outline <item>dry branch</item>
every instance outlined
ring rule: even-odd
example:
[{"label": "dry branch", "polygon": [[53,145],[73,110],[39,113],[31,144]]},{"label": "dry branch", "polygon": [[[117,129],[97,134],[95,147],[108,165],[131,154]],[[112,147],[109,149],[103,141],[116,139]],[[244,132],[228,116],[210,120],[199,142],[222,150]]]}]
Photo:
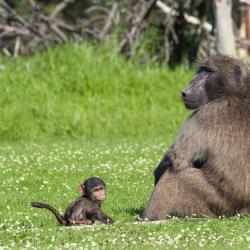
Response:
[{"label": "dry branch", "polygon": [[[18,13],[4,0],[0,0],[0,7],[2,8],[0,14],[1,21],[0,26],[0,48],[5,55],[10,56],[17,57],[21,53],[28,53],[37,49],[41,44],[46,46],[51,43],[58,43],[67,42],[70,37],[77,37],[79,41],[80,27],[74,26],[68,23],[64,20],[57,17],[60,12],[67,7],[68,4],[73,2],[75,0],[64,0],[57,5],[48,17],[43,13],[39,4],[34,0],[29,0],[30,7],[32,11],[33,19],[27,20]],[[78,36],[74,35],[78,32],[79,34]],[[10,39],[14,41],[10,43]]]},{"label": "dry branch", "polygon": [[[85,39],[89,39],[94,42],[103,41],[111,31],[114,26],[118,33],[121,32],[123,27],[119,17],[124,18],[123,22],[131,21],[132,17],[137,16],[130,29],[121,39],[119,45],[120,52],[126,51],[129,57],[133,57],[137,43],[139,35],[142,31],[145,23],[154,8],[158,8],[166,14],[166,18],[174,20],[179,14],[177,11],[170,7],[160,0],[147,0],[133,1],[134,5],[129,7],[125,5],[131,1],[125,1],[125,4],[118,1],[113,1],[113,5],[109,8],[99,5],[94,5],[82,10],[84,17],[78,18],[72,22],[60,15],[66,8],[70,8],[70,4],[76,0],[61,0],[49,14],[45,14],[41,5],[35,0],[28,0],[27,2],[31,11],[31,16],[27,17],[22,15],[9,5],[7,0],[0,0],[0,51],[6,55],[16,57],[22,54],[30,53],[43,46],[47,47],[51,44],[58,43],[63,43],[71,40],[79,42]],[[161,22],[165,27],[165,45],[166,51],[170,49],[170,44],[168,40],[168,35],[170,31],[172,35],[172,39],[179,40],[170,21],[165,22]],[[213,29],[209,23],[203,23],[196,17],[184,13],[184,17],[188,23],[200,26],[209,31]],[[133,13],[137,13],[135,16]]]},{"label": "dry branch", "polygon": [[21,41],[20,37],[17,37],[16,39],[14,51],[14,58],[17,58],[18,56],[20,47]]},{"label": "dry branch", "polygon": [[[194,25],[200,25],[206,30],[210,32],[212,31],[212,25],[206,22],[202,23],[201,22],[198,18],[187,14],[188,13],[184,13],[184,17],[187,22]],[[163,12],[172,16],[177,16],[180,14],[177,11],[166,5],[166,4],[159,0],[156,1],[156,6],[160,8]]]},{"label": "dry branch", "polygon": [[118,10],[118,3],[114,3],[108,17],[106,22],[102,30],[99,35],[99,39],[102,40],[105,38],[108,31],[112,24],[112,20],[113,20]]},{"label": "dry branch", "polygon": [[60,12],[66,8],[68,4],[72,3],[76,0],[65,0],[63,1],[57,5],[50,15],[49,17],[52,19],[56,17]]},{"label": "dry branch", "polygon": [[136,19],[135,24],[132,28],[130,32],[122,39],[119,45],[119,48],[121,52],[125,49],[126,46],[129,42],[133,47],[133,44],[135,37],[143,22],[143,21],[147,19],[156,3],[156,0],[150,0],[146,7],[141,12]]}]

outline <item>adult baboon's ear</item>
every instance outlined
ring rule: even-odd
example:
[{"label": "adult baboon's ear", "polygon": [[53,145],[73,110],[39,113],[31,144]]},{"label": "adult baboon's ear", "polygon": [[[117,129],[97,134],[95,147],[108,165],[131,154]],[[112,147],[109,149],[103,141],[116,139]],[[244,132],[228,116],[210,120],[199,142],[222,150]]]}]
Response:
[{"label": "adult baboon's ear", "polygon": [[85,194],[85,186],[82,184],[80,184],[79,188],[79,192],[81,196],[84,196]]}]

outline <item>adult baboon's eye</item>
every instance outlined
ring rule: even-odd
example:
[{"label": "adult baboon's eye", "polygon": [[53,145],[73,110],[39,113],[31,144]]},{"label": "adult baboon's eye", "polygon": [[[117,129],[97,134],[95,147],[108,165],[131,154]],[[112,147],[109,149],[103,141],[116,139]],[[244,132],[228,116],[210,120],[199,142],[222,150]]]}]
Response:
[{"label": "adult baboon's eye", "polygon": [[197,70],[196,74],[199,74],[203,72],[207,73],[212,72],[214,72],[214,70],[205,66],[200,66]]},{"label": "adult baboon's eye", "polygon": [[197,169],[203,168],[201,167],[205,164],[206,160],[204,157],[198,156],[194,156],[192,160],[192,163],[194,168],[199,168]]}]

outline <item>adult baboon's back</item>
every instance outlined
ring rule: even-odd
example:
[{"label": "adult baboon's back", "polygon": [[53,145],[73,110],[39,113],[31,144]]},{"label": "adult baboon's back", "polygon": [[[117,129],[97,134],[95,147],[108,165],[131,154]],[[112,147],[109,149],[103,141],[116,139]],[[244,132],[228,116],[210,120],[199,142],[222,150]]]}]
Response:
[{"label": "adult baboon's back", "polygon": [[230,57],[220,56],[208,60],[201,64],[198,74],[191,82],[188,88],[183,91],[183,99],[187,108],[196,109],[182,128],[175,142],[167,152],[155,171],[155,188],[144,213],[143,217],[152,220],[164,219],[169,215],[181,216],[204,215],[214,216],[225,215],[232,215],[236,213],[250,213],[250,207],[250,94],[250,82],[246,67],[239,61]]}]

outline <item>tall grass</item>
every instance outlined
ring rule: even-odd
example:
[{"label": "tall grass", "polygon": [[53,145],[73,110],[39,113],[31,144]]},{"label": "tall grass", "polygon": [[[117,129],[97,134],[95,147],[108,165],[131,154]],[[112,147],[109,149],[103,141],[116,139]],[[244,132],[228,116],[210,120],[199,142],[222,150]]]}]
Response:
[{"label": "tall grass", "polygon": [[180,125],[187,113],[180,100],[180,90],[192,78],[192,72],[181,67],[176,70],[171,70],[165,66],[153,65],[135,65],[118,56],[111,46],[95,47],[86,44],[81,45],[71,45],[50,49],[46,52],[37,54],[30,58],[21,58],[15,61],[8,61],[1,59],[4,69],[0,71],[0,141],[22,141],[38,140],[45,138],[59,139],[64,138],[110,138],[135,137],[139,138],[164,136],[169,137]]}]

